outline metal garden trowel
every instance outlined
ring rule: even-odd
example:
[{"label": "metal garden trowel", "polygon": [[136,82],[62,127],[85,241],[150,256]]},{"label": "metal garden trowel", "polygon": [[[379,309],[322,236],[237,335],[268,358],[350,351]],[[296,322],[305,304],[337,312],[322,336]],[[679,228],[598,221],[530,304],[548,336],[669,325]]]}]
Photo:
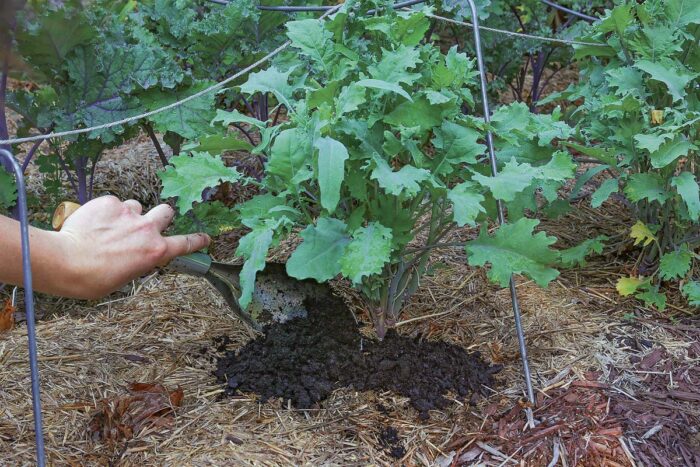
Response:
[{"label": "metal garden trowel", "polygon": [[[194,253],[188,255],[177,257],[166,266],[164,270],[205,278],[222,296],[236,316],[253,329],[259,332],[265,325],[275,322],[284,322],[294,318],[306,317],[308,313],[306,306],[309,299],[320,299],[330,296],[331,292],[327,285],[308,280],[297,280],[287,276],[284,264],[274,263],[266,263],[265,269],[257,274],[252,300],[245,311],[239,304],[241,265],[233,265],[216,262],[208,255],[203,253]],[[62,202],[55,211],[52,224],[54,229],[60,230],[64,222],[80,205],[70,202]]]}]

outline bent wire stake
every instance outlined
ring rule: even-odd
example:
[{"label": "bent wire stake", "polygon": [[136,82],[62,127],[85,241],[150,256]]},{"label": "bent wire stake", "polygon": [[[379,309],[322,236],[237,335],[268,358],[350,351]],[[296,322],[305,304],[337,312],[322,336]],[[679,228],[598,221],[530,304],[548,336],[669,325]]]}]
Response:
[{"label": "bent wire stake", "polygon": [[[531,380],[529,365],[521,319],[520,308],[515,284],[512,274],[510,280],[510,291],[520,352],[523,366],[523,373],[525,381],[528,400],[531,406],[526,408],[526,413],[529,426],[534,429],[534,420],[532,411],[535,401]],[[487,83],[484,63],[482,53],[477,10],[473,0],[467,0],[471,8],[472,16],[474,40],[480,79],[484,116],[485,123],[490,124],[490,108],[487,93]],[[487,130],[486,136],[492,173],[495,177],[498,172],[497,161],[494,148],[493,136],[490,130]],[[498,221],[500,225],[505,223],[505,217],[501,200],[497,200]]]},{"label": "bent wire stake", "polygon": [[20,166],[11,153],[5,149],[0,149],[0,160],[4,159],[12,166],[16,181],[18,197],[18,207],[22,252],[22,262],[25,293],[25,306],[28,340],[32,395],[37,463],[41,467],[46,465],[44,446],[43,429],[40,396],[40,389],[37,357],[32,276],[30,257],[26,195],[23,174]]}]

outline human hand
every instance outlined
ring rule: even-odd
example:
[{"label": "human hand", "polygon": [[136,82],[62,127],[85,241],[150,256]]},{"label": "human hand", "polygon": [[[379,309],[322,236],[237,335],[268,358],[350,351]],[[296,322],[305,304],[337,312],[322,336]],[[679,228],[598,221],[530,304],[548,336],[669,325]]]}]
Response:
[{"label": "human hand", "polygon": [[65,220],[60,231],[54,234],[55,250],[68,270],[71,283],[66,283],[67,290],[61,292],[62,295],[78,298],[95,299],[113,292],[132,280],[152,270],[157,266],[164,266],[177,256],[191,253],[208,246],[211,240],[207,234],[180,235],[165,237],[161,234],[171,222],[174,216],[174,210],[166,204],[158,205],[143,216],[141,203],[133,200],[122,202],[112,195],[93,199],[81,207]]}]

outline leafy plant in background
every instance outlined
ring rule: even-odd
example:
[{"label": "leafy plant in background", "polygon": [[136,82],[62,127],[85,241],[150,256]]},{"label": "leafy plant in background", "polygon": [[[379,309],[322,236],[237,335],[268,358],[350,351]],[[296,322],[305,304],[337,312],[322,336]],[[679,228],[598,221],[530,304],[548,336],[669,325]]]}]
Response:
[{"label": "leafy plant in background", "polygon": [[[532,111],[537,111],[539,101],[560,72],[568,68],[573,58],[572,48],[567,45],[509,36],[483,30],[482,37],[487,68],[492,73],[490,88],[494,95],[509,89],[514,100],[527,103]],[[483,26],[535,35],[572,39],[587,31],[590,26],[589,20],[552,8],[540,0],[523,0],[515,2],[510,0],[481,0],[476,2],[479,10],[480,21]],[[606,0],[570,0],[555,2],[575,11],[594,17],[613,2]],[[442,14],[461,21],[471,21],[471,13],[468,3],[463,0],[441,0],[438,4]],[[453,25],[445,25],[435,30],[449,32],[460,43],[471,50],[471,32]]]},{"label": "leafy plant in background", "polygon": [[603,171],[611,174],[592,195],[591,204],[597,208],[614,193],[622,194],[631,204],[639,220],[631,229],[631,234],[642,251],[637,266],[638,276],[621,279],[617,286],[622,295],[633,295],[660,309],[665,307],[666,297],[659,287],[660,283],[681,281],[681,288],[691,305],[700,305],[700,283],[697,279],[695,250],[700,243],[700,189],[697,182],[700,117],[700,89],[697,84],[700,73],[700,3],[681,0],[648,0],[643,3],[627,2],[612,9],[585,39],[603,41],[606,45],[599,47],[581,46],[575,51],[581,68],[580,84],[572,86],[562,95],[576,104],[570,116],[576,122],[580,143],[571,147],[600,162],[580,177],[579,186]]},{"label": "leafy plant in background", "polygon": [[[206,1],[150,0],[138,3],[134,0],[107,1],[101,0],[84,5],[77,0],[51,3],[37,2],[17,6],[14,41],[17,61],[22,60],[14,73],[37,84],[30,89],[2,90],[6,105],[21,115],[17,136],[86,127],[107,123],[161,107],[198,92],[257,58],[258,53],[281,40],[273,31],[283,23],[284,16],[277,13],[259,14],[252,0],[237,1],[225,6]],[[217,106],[228,108],[239,106],[236,96],[210,94],[188,102],[174,111],[159,113],[130,126],[122,126],[33,145],[24,160],[24,168],[38,155],[40,171],[49,173],[47,191],[58,195],[62,177],[67,178],[81,204],[92,198],[95,168],[105,150],[118,146],[142,129],[150,136],[163,164],[167,164],[165,153],[155,135],[156,131],[163,133],[165,142],[177,153],[185,140],[193,139],[205,132],[213,133],[210,124]],[[10,56],[5,53],[4,61],[6,69]]]},{"label": "leafy plant in background", "polygon": [[[473,104],[474,62],[454,47],[444,54],[433,44],[421,44],[430,24],[422,12],[393,12],[385,2],[348,2],[326,22],[310,19],[286,23],[294,51],[266,70],[253,73],[241,87],[242,93],[270,92],[287,111],[290,120],[280,124],[256,121],[237,112],[218,111],[214,125],[227,127],[242,121],[261,129],[265,138],[254,151],[269,154],[262,181],[249,180],[234,169],[225,167],[216,153],[198,152],[176,156],[162,175],[163,197],[177,196],[178,209],[185,213],[201,200],[203,190],[222,181],[257,184],[262,193],[235,208],[236,222],[250,230],[241,240],[236,253],[245,259],[241,277],[243,307],[250,302],[256,273],[264,268],[268,249],[297,229],[302,240],[286,263],[287,272],[292,277],[323,282],[340,275],[348,279],[366,298],[379,337],[397,321],[402,308],[419,284],[432,249],[450,246],[441,242],[453,228],[493,220],[495,199],[504,200],[514,221],[490,233],[485,222],[478,238],[465,245],[471,265],[491,264],[489,277],[505,287],[511,273],[524,274],[544,286],[558,275],[554,265],[579,263],[597,243],[588,243],[563,254],[551,248],[556,239],[534,230],[539,222],[522,216],[528,210],[538,208],[535,192],[543,205],[556,201],[558,188],[572,175],[575,167],[567,153],[556,148],[555,140],[566,139],[572,130],[558,119],[559,115],[539,116],[530,113],[523,103],[500,108],[492,118],[501,159],[499,175],[492,177],[485,161],[484,122],[479,116],[461,114],[462,103]],[[379,7],[379,13],[365,17],[367,9]]]}]

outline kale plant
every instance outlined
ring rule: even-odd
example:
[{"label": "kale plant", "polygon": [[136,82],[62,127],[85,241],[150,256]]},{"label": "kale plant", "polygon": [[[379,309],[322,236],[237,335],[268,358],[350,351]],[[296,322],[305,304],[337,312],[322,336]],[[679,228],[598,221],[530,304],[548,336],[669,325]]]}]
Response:
[{"label": "kale plant", "polygon": [[[219,111],[213,124],[226,126],[242,122],[261,128],[264,140],[254,151],[270,154],[262,182],[247,179],[233,168],[225,167],[218,155],[202,152],[178,155],[162,175],[164,197],[176,196],[180,212],[190,211],[205,189],[222,181],[258,184],[262,193],[235,208],[238,223],[250,230],[241,240],[236,254],[246,259],[241,275],[241,305],[250,303],[256,273],[264,268],[268,249],[296,230],[302,239],[285,266],[290,277],[327,281],[341,274],[363,293],[380,338],[393,325],[428,267],[429,253],[456,227],[484,223],[478,238],[465,244],[470,265],[491,264],[489,278],[506,287],[511,273],[524,274],[543,286],[558,276],[555,264],[580,262],[590,249],[586,246],[563,256],[551,247],[556,239],[534,230],[539,221],[522,216],[526,211],[538,209],[535,192],[543,205],[557,200],[557,190],[573,173],[575,167],[568,153],[557,149],[556,141],[567,138],[572,130],[557,117],[532,115],[522,103],[500,108],[492,118],[500,158],[500,174],[492,177],[486,158],[484,140],[486,125],[481,117],[461,114],[462,104],[473,104],[476,71],[474,61],[453,47],[445,54],[432,44],[421,43],[430,24],[423,12],[394,12],[382,2],[349,1],[325,22],[313,19],[288,22],[286,26],[294,51],[266,70],[254,73],[240,88],[243,93],[270,92],[287,111],[290,120],[275,125],[232,112]],[[505,202],[514,221],[489,234],[486,222],[494,218],[495,199]],[[367,9],[379,7],[377,14],[366,17]]]},{"label": "kale plant", "polygon": [[586,39],[605,42],[601,47],[585,46],[577,48],[576,54],[581,70],[580,84],[571,86],[563,95],[575,103],[570,116],[576,123],[580,143],[573,147],[599,163],[579,178],[579,187],[603,170],[610,175],[592,195],[591,206],[598,207],[614,193],[625,196],[639,220],[630,231],[641,251],[635,276],[621,279],[617,286],[621,294],[635,296],[660,309],[665,308],[666,296],[659,289],[659,283],[681,281],[682,290],[692,305],[700,305],[700,284],[695,266],[697,259],[695,251],[700,243],[700,189],[697,182],[700,139],[700,88],[697,83],[700,72],[700,3],[683,0],[648,0],[642,3],[628,1],[609,11]]},{"label": "kale plant", "polygon": [[[263,50],[282,40],[274,31],[285,18],[279,14],[259,14],[253,0],[236,1],[224,6],[202,0],[197,2],[177,0],[115,1],[99,0],[84,4],[78,0],[66,0],[60,2],[30,3],[17,10],[13,25],[14,36],[8,35],[4,52],[12,45],[23,65],[14,71],[17,76],[31,81],[36,85],[29,89],[2,90],[5,104],[21,115],[17,136],[83,128],[107,123],[161,107],[198,92],[256,59]],[[183,104],[175,110],[153,115],[136,123],[33,145],[24,161],[24,167],[36,158],[42,172],[48,173],[47,189],[57,195],[64,177],[68,179],[80,204],[92,198],[94,173],[103,151],[119,145],[142,129],[150,136],[164,166],[168,161],[155,133],[162,132],[165,140],[176,154],[184,142],[208,133],[213,137],[217,136],[210,125],[217,107],[229,108],[238,106],[236,98],[219,97],[213,92]],[[9,55],[5,52],[3,62],[8,69]]]}]

